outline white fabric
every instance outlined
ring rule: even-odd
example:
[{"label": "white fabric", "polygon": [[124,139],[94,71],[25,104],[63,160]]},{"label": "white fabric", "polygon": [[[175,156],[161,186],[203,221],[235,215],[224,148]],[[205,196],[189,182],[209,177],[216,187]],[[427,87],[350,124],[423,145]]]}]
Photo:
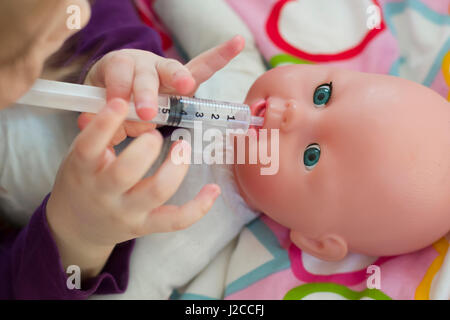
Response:
[{"label": "white fabric", "polygon": [[16,224],[24,226],[43,199],[51,191],[57,171],[73,140],[79,131],[77,127],[77,113],[22,106],[14,106],[0,112],[0,188],[0,206],[6,217]]}]

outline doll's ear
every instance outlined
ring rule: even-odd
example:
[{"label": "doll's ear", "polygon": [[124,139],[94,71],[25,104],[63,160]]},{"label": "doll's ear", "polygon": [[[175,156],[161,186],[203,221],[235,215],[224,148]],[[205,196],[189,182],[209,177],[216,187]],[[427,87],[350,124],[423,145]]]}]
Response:
[{"label": "doll's ear", "polygon": [[324,236],[319,239],[315,239],[309,238],[300,233],[299,231],[291,230],[290,235],[291,241],[298,247],[303,251],[318,258],[322,260],[331,261],[337,261],[341,260],[346,256],[348,252],[348,248],[347,243],[341,236],[333,234],[328,234]]}]

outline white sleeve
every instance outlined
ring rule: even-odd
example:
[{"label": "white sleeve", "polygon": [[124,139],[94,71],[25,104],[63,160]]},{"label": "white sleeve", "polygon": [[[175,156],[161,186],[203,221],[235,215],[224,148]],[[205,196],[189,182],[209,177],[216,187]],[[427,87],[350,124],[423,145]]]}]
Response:
[{"label": "white sleeve", "polygon": [[78,114],[74,112],[52,110],[48,109],[16,105],[0,112],[0,208],[8,220],[22,226],[26,224],[36,208],[40,205],[46,195],[51,191],[57,171],[63,158],[67,153],[72,142],[78,133],[77,120]]}]

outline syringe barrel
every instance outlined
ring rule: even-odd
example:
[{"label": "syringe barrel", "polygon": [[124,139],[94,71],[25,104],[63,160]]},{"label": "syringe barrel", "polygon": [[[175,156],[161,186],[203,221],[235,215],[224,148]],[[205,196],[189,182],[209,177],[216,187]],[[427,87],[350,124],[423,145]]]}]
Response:
[{"label": "syringe barrel", "polygon": [[201,122],[204,128],[217,128],[222,130],[231,129],[233,130],[240,129],[246,132],[249,126],[251,118],[251,114],[250,109],[247,105],[243,104],[215,101],[206,99],[193,98],[180,96],[159,95],[159,102],[158,115],[151,121],[156,123],[187,128],[193,128],[196,122]]},{"label": "syringe barrel", "polygon": [[[244,104],[240,104],[179,96],[161,95],[158,98],[158,113],[150,122],[162,125],[169,125],[189,128],[193,128],[195,123],[200,121],[204,128],[218,128],[223,130],[228,129],[240,129],[247,133],[250,124],[251,118],[250,108]],[[98,113],[104,107],[106,94],[105,89],[96,87],[39,79],[38,79],[34,85],[17,103],[27,105],[82,112]],[[127,119],[137,121],[141,121],[137,114],[133,103],[131,103]]]}]

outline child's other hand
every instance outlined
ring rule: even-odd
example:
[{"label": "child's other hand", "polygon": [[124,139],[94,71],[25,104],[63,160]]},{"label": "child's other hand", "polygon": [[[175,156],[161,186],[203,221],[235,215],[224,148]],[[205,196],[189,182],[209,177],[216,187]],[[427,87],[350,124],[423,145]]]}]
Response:
[{"label": "child's other hand", "polygon": [[[188,96],[193,94],[201,83],[207,80],[216,72],[222,68],[244,48],[245,42],[244,37],[236,36],[230,40],[199,55],[184,66],[176,60],[164,58],[149,52],[140,50],[126,49],[112,52],[106,55],[93,66],[86,78],[85,84],[97,86],[106,88],[107,99],[120,98],[129,101],[133,94],[138,116],[143,120],[151,120],[157,112],[158,93],[175,94]],[[118,130],[111,141],[112,145],[118,144],[128,136],[135,137],[148,130],[154,128],[155,124],[126,121]],[[80,116],[78,123],[82,130],[95,115],[85,113]]]},{"label": "child's other hand", "polygon": [[[170,154],[155,174],[150,177],[143,178],[160,153],[162,142],[161,134],[156,130],[144,133],[130,144],[120,155],[116,156],[109,144],[114,134],[122,124],[128,112],[128,105],[124,100],[115,98],[109,101],[107,105],[79,135],[74,142],[68,155],[60,167],[53,190],[47,205],[47,218],[60,252],[64,267],[73,264],[80,266],[84,273],[84,277],[92,277],[100,272],[116,244],[131,239],[152,233],[169,232],[186,228],[204,216],[213,204],[220,191],[218,185],[205,185],[194,199],[181,206],[163,205],[176,191],[181,183],[188,169],[188,164],[173,164]],[[180,140],[177,150],[190,153],[190,146]]]}]

